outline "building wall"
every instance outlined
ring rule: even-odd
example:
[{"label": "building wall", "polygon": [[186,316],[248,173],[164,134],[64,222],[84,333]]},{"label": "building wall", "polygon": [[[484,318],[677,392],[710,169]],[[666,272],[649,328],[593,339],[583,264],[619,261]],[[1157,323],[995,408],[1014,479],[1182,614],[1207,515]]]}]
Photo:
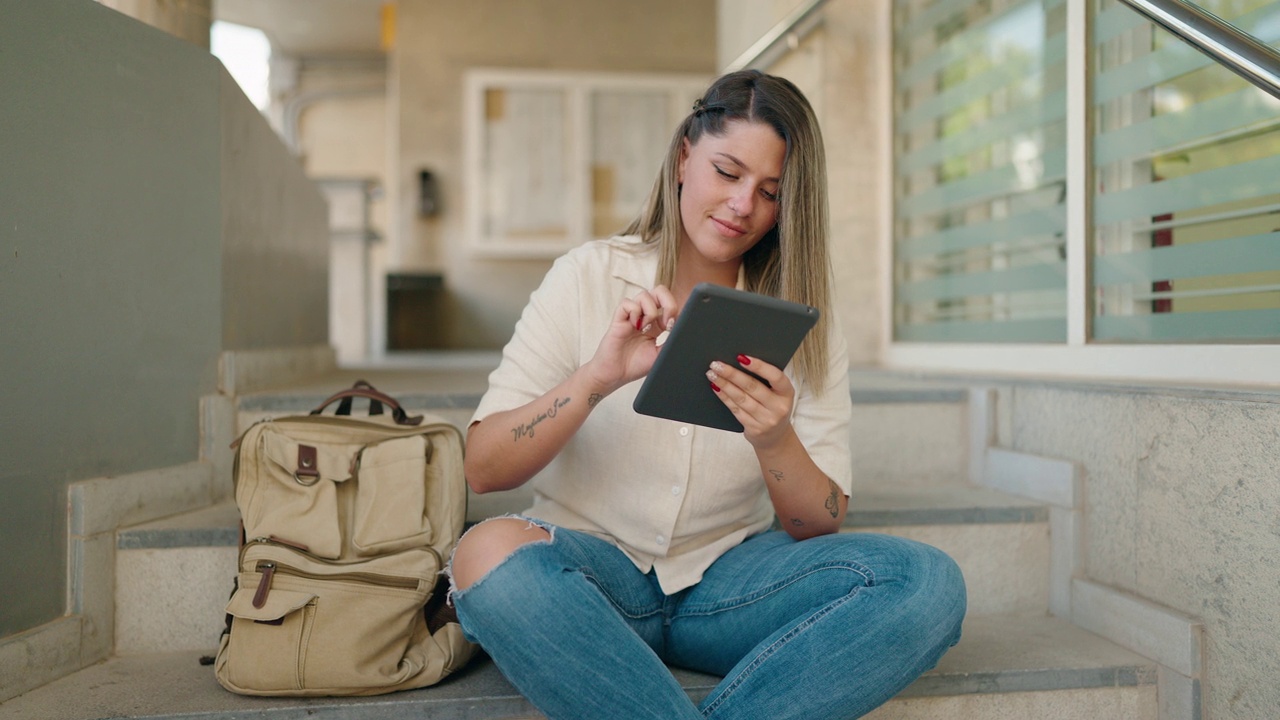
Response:
[{"label": "building wall", "polygon": [[[220,351],[324,342],[325,306],[306,301],[314,284],[324,291],[325,236],[310,246],[314,228],[324,229],[324,202],[291,162],[263,121],[216,61],[201,49],[88,0],[51,0],[39,3],[4,0],[0,34],[0,138],[0,370],[0,547],[0,638],[60,617],[66,609],[66,487],[73,482],[189,463],[200,457],[199,398],[216,392]],[[290,298],[255,289],[265,271],[282,271]]]},{"label": "building wall", "polygon": [[[387,65],[384,54],[304,56],[286,59],[293,75],[286,81],[273,78],[273,82],[289,85],[275,98],[283,113],[283,105],[297,105],[296,154],[309,178],[372,178],[384,185],[389,159],[389,134],[387,87]],[[387,225],[385,202],[378,201],[372,205],[374,227],[384,232]]]},{"label": "building wall", "polygon": [[195,459],[199,434],[194,400],[214,389],[220,327],[218,276],[221,265],[217,204],[219,152],[217,67],[190,45],[93,3],[62,1],[43,3],[6,2],[0,37],[0,95],[7,99],[0,120],[0,248],[0,362],[6,381],[0,384],[0,546],[0,587],[6,588],[0,608],[0,637],[61,616],[65,605],[65,487],[70,481],[180,463]]},{"label": "building wall", "polygon": [[717,68],[724,68],[735,60],[788,14],[802,4],[803,0],[717,0]]},{"label": "building wall", "polygon": [[[891,118],[886,106],[889,58],[888,3],[881,0],[829,0],[822,8],[823,24],[765,70],[795,82],[810,100],[819,118],[826,150],[830,193],[831,247],[835,293],[834,304],[848,343],[850,363],[858,367],[878,364],[883,350],[884,286],[889,260],[881,242],[891,223],[886,214],[890,191],[888,170],[892,148],[883,141]],[[731,62],[800,4],[800,0],[753,0],[741,4],[735,0],[719,0],[721,64]]]},{"label": "building wall", "polygon": [[[394,130],[390,189],[392,243],[388,248],[388,270],[442,270],[448,294],[444,333],[451,347],[496,348],[505,344],[526,301],[550,266],[550,260],[484,260],[470,256],[466,246],[462,190],[462,99],[464,70],[474,67],[512,67],[575,70],[715,73],[716,23],[714,0],[656,0],[642,4],[626,0],[545,0],[535,3],[515,3],[504,0],[476,0],[465,3],[443,3],[430,0],[402,0],[397,7],[397,40],[391,56],[390,102]],[[417,216],[413,199],[419,169],[433,170],[439,179],[441,212],[428,220]]]},{"label": "building wall", "polygon": [[223,351],[250,350],[328,344],[329,244],[328,211],[325,199],[262,116],[238,87],[233,78],[214,61],[220,75],[219,184],[218,204],[223,266],[220,289],[222,312],[221,342]]},{"label": "building wall", "polygon": [[96,0],[104,5],[190,42],[207,50],[210,46],[210,33],[212,0]]},{"label": "building wall", "polygon": [[[330,261],[330,339],[340,364],[358,364],[376,355],[372,347],[382,348],[385,324],[382,320],[385,289],[384,276],[388,221],[388,205],[385,192],[389,162],[387,80],[385,56],[373,55],[293,58],[297,80],[282,98],[285,103],[299,104],[296,132],[297,152],[308,177],[320,180],[373,180],[380,190],[369,202],[370,227],[382,240],[367,242],[344,232],[332,241]],[[339,208],[341,230],[351,231],[348,213]]]},{"label": "building wall", "polygon": [[1271,718],[1280,701],[1280,602],[1280,483],[1276,482],[1280,459],[1280,395],[1137,389],[1025,384],[1000,389],[998,445],[1016,450],[1080,463],[1085,479],[1084,576],[1163,605],[1204,622],[1205,718]]}]

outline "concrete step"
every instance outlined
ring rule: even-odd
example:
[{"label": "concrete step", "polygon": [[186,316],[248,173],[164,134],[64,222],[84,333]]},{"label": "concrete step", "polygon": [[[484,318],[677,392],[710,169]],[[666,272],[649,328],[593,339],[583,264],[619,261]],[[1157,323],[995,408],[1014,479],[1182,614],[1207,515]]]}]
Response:
[{"label": "concrete step", "polygon": [[940,482],[933,486],[906,485],[870,490],[854,488],[844,526],[843,532],[879,532],[913,539],[939,548],[955,559],[964,574],[969,594],[968,616],[985,616],[1009,613],[1044,613],[1049,608],[1050,535],[1049,512],[1047,506],[984,488]]},{"label": "concrete step", "polygon": [[209,508],[119,530],[116,537],[115,620],[115,653],[125,655],[191,650],[205,650],[216,645],[225,621],[225,608],[236,572],[239,541],[239,513],[233,502],[225,502]]},{"label": "concrete step", "polygon": [[[265,418],[309,413],[337,391],[349,388],[358,380],[370,382],[380,391],[393,396],[410,412],[428,412],[444,417],[463,430],[487,387],[488,374],[498,365],[499,353],[447,353],[423,355],[412,367],[343,369],[284,387],[243,395],[237,399],[237,433],[241,433],[251,424]],[[353,412],[364,413],[364,404],[357,404]]]},{"label": "concrete step", "polygon": [[[968,392],[965,388],[890,377],[882,373],[854,371],[850,377],[853,408],[850,437],[856,485],[871,489],[886,483],[929,486],[942,482],[967,483],[969,447]],[[345,369],[287,387],[245,395],[237,400],[237,435],[258,419],[309,412],[331,395],[363,378],[397,399],[411,412],[429,412],[443,417],[464,429],[487,386],[487,377],[501,358],[496,352],[422,355],[412,367]]]},{"label": "concrete step", "polygon": [[[933,669],[868,717],[874,720],[940,720],[944,718],[1037,718],[1041,720],[1156,720],[1156,665],[1093,634],[1056,619],[1040,616],[1012,615],[967,619],[962,641]],[[200,651],[116,657],[1,704],[0,720],[85,720],[107,718],[210,720],[373,720],[393,720],[428,717],[438,720],[475,720],[541,717],[484,657],[435,687],[369,698],[251,698],[228,693],[216,684],[211,667],[199,664]],[[716,677],[676,670],[677,678],[695,701],[705,696],[719,681]]]},{"label": "concrete step", "polygon": [[[870,371],[856,371],[850,375],[852,410],[850,438],[855,488],[878,494],[884,486],[930,488],[943,484],[961,487],[967,485],[969,445],[967,389],[904,379]],[[289,386],[245,395],[238,399],[236,435],[261,419],[308,413],[334,393],[362,379],[398,399],[408,411],[434,413],[464,430],[487,386],[487,377],[501,359],[499,353],[429,353],[413,355],[393,367],[345,369]],[[514,491],[469,497],[469,519],[473,521],[522,510],[532,505],[532,490],[520,487]]]},{"label": "concrete step", "polygon": [[964,484],[968,482],[968,464],[970,449],[969,413],[969,392],[966,388],[905,380],[870,371],[854,371],[850,376],[853,411],[851,416],[850,447],[853,461],[855,486],[873,490],[886,484],[901,485],[934,486],[941,482]]},{"label": "concrete step", "polygon": [[[969,615],[1045,612],[1048,594],[1048,525],[1045,507],[985,489],[944,485],[932,488],[904,487],[877,493],[855,492],[845,531],[878,531],[912,538],[937,546],[957,560],[969,584]],[[226,502],[213,507],[128,528],[117,532],[115,614],[116,654],[128,655],[207,648],[215,644],[223,624],[225,603],[236,571],[239,514],[233,502]],[[476,521],[487,518],[472,505],[469,519]],[[510,509],[525,509],[523,503]]]}]

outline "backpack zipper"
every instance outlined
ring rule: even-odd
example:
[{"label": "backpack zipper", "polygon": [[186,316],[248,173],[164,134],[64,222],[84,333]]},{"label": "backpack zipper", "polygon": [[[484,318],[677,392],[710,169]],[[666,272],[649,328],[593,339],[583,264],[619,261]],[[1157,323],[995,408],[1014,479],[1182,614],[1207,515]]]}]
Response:
[{"label": "backpack zipper", "polygon": [[[277,573],[314,580],[355,582],[393,588],[414,589],[420,586],[417,578],[362,572],[352,572],[329,574],[312,573],[271,560],[259,560],[254,567],[261,575],[252,603],[255,608],[262,608],[265,604],[274,578]],[[295,545],[270,538],[253,538],[241,550],[241,566],[243,563],[245,550],[254,544],[264,544],[282,547],[307,556],[317,562],[333,566],[338,565],[318,558]],[[439,554],[434,548],[426,547],[437,560],[437,567],[441,567]]]},{"label": "backpack zipper", "polygon": [[[343,564],[317,556],[310,552],[309,548],[301,544],[282,539],[274,536],[268,537],[258,537],[250,539],[239,549],[239,562],[242,567],[245,554],[251,545],[269,545],[287,549],[305,556],[310,560],[321,564],[338,567]],[[444,562],[440,552],[430,545],[425,545],[415,549],[427,550],[436,561],[436,565],[439,569],[444,567]]]}]

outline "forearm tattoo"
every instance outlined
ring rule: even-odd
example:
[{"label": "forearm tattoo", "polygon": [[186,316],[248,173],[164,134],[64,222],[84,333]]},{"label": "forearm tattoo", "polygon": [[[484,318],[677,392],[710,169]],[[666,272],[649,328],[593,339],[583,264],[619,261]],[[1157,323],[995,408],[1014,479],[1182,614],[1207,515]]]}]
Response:
[{"label": "forearm tattoo", "polygon": [[547,411],[540,413],[528,422],[512,428],[513,436],[513,441],[518,441],[524,437],[534,438],[536,426],[547,419],[553,418],[558,414],[558,410],[568,404],[572,398],[568,397],[562,397],[554,400],[552,404]]},{"label": "forearm tattoo", "polygon": [[768,471],[775,480],[782,482],[785,478],[784,474],[781,470],[771,469]]},{"label": "forearm tattoo", "polygon": [[602,400],[604,396],[599,393],[594,393],[589,396],[587,402],[588,408],[593,408]]}]

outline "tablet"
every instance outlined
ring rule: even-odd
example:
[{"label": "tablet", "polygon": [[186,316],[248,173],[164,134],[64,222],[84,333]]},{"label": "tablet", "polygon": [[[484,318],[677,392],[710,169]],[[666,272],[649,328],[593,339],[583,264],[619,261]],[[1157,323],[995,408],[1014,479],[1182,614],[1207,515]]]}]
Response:
[{"label": "tablet", "polygon": [[744,428],[712,390],[706,375],[712,361],[717,360],[746,371],[736,360],[738,353],[756,357],[784,369],[805,336],[818,320],[819,312],[816,308],[775,298],[702,282],[695,287],[634,400],[633,407],[637,413],[741,433]]}]

